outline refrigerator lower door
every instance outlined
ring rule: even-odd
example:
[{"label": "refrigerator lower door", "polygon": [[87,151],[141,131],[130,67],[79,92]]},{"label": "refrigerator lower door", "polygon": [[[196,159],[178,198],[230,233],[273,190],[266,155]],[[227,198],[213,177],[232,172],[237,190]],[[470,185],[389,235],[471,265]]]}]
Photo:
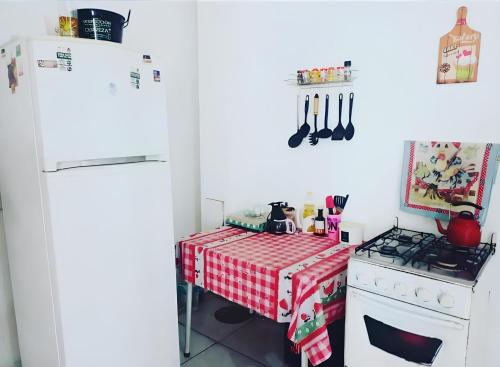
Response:
[{"label": "refrigerator lower door", "polygon": [[169,166],[162,162],[145,162],[141,163],[76,168],[44,174],[48,199],[47,205],[51,243],[49,256],[53,275],[56,313],[58,317],[59,343],[65,367],[135,367],[139,366],[156,367],[179,366],[174,247]]}]

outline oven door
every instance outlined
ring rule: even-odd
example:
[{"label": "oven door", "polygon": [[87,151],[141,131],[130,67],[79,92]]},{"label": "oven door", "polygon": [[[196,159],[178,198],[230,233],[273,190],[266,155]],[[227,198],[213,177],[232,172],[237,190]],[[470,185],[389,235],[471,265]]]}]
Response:
[{"label": "oven door", "polygon": [[401,367],[429,366],[436,367],[464,367],[465,363],[469,321],[432,311],[423,308],[354,288],[348,287],[347,299],[346,328],[345,367],[351,367],[382,366]]}]

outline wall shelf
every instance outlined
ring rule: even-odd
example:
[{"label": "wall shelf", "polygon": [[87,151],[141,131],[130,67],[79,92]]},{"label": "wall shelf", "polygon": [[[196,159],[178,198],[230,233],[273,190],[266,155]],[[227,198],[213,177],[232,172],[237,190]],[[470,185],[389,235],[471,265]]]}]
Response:
[{"label": "wall shelf", "polygon": [[352,75],[350,81],[344,81],[322,82],[318,83],[300,84],[297,83],[297,79],[294,74],[290,74],[290,78],[285,80],[284,80],[289,86],[293,86],[299,89],[308,89],[337,88],[348,87],[353,86],[354,82],[357,78],[356,74],[357,74],[358,70],[352,70]]},{"label": "wall shelf", "polygon": [[330,88],[339,88],[344,87],[353,86],[353,80],[349,81],[335,82],[317,83],[311,84],[297,84],[296,80],[294,79],[290,79],[285,81],[291,86],[298,87],[296,88],[303,89],[309,89]]}]

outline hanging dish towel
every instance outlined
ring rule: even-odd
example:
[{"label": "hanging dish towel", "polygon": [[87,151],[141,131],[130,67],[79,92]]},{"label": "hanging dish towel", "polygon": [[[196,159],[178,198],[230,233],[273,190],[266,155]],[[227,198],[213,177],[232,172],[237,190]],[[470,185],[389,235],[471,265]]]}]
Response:
[{"label": "hanging dish towel", "polygon": [[487,214],[492,187],[495,181],[498,167],[497,160],[500,154],[500,145],[498,144],[421,141],[406,141],[405,143],[401,192],[401,210],[440,219],[446,219],[462,210],[471,210],[471,206],[452,206],[451,202],[464,201],[471,202],[482,206],[483,210],[474,209],[474,216],[483,224]]}]

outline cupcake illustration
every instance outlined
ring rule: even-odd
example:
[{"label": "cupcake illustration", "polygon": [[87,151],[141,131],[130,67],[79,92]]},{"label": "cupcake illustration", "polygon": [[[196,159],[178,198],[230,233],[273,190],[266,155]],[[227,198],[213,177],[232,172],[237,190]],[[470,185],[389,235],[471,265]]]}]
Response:
[{"label": "cupcake illustration", "polygon": [[464,50],[457,55],[456,78],[458,82],[463,82],[467,81],[472,80],[475,72],[475,68],[477,67],[477,60],[476,56],[472,52],[472,50]]}]

